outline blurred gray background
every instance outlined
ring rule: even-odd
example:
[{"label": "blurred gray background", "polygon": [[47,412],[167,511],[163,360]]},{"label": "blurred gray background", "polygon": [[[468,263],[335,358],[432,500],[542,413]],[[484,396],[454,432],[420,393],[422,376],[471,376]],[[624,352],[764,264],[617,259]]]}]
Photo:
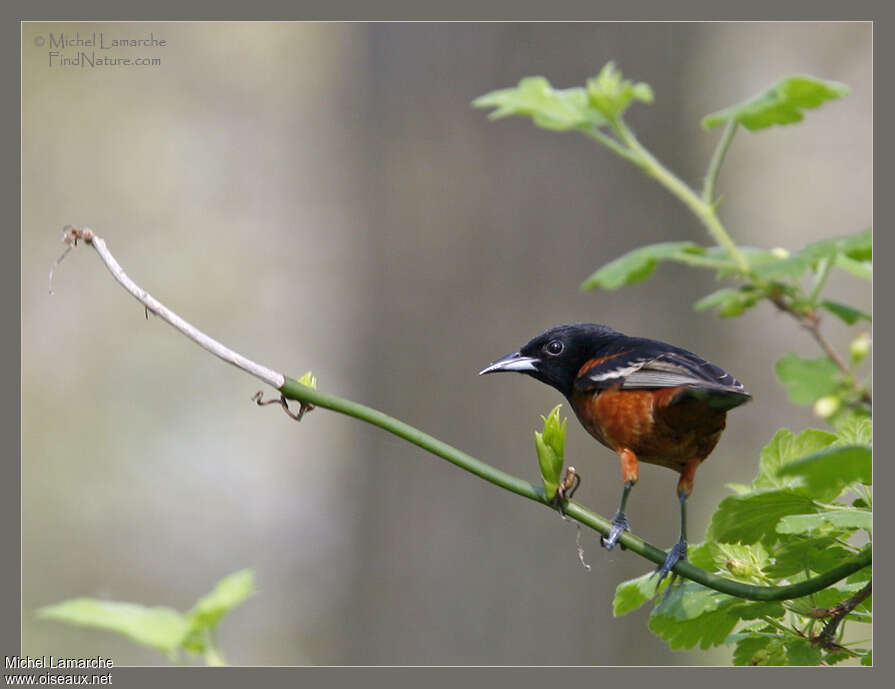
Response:
[{"label": "blurred gray background", "polygon": [[[809,336],[765,305],[733,322],[690,311],[693,302],[715,288],[712,274],[662,266],[650,281],[618,292],[580,293],[577,285],[598,266],[644,243],[681,239],[708,241],[700,225],[674,198],[636,170],[580,135],[548,133],[519,118],[493,123],[469,102],[486,92],[539,73],[561,87],[581,84],[608,60],[655,90],[655,105],[634,105],[627,116],[642,143],[697,188],[719,133],[700,129],[700,116],[751,96],[786,74],[805,73],[846,82],[853,94],[809,114],[801,125],[737,135],[719,182],[723,219],[740,244],[790,247],[867,227],[872,211],[872,28],[869,23],[629,24],[28,23],[23,28],[22,311],[23,363],[23,654],[114,657],[116,664],[167,664],[165,657],[112,635],[34,620],[35,608],[78,595],[187,608],[225,574],[254,567],[260,593],[221,622],[221,648],[232,664],[709,664],[730,662],[728,649],[676,654],[646,630],[647,609],[614,620],[610,607],[616,584],[649,568],[631,553],[602,551],[593,533],[583,537],[589,573],[576,560],[574,528],[543,508],[515,497],[372,427],[319,409],[297,425],[273,407],[258,409],[249,400],[260,384],[206,354],[152,317],[116,285],[92,250],[78,249],[60,266],[49,297],[46,282],[66,222],[93,226],[135,280],[182,316],[249,357],[296,376],[312,368],[322,389],[380,408],[516,475],[539,481],[531,432],[560,396],[523,376],[478,378],[477,370],[548,326],[573,320],[598,322],[693,349],[737,374],[758,401],[732,412],[726,436],[699,474],[691,508],[691,541],[698,541],[727,484],[753,478],[760,448],[781,424],[797,430],[822,423],[807,410],[791,407],[773,375],[773,363],[787,351],[818,356]],[[40,36],[77,32],[115,38],[163,38],[167,47],[108,51],[111,56],[160,57],[155,67],[52,68]],[[628,507],[634,531],[664,548],[677,538],[676,475],[647,465]],[[566,454],[585,476],[577,498],[605,516],[615,511],[620,487],[618,461],[571,421]],[[843,300],[870,307],[867,285],[837,274],[829,287]],[[848,332],[831,322],[827,330],[837,346],[846,347]]]}]

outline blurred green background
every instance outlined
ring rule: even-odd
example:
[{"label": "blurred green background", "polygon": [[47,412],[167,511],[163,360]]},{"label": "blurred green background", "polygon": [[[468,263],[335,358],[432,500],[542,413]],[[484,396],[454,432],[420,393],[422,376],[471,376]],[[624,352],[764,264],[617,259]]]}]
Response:
[{"label": "blurred green background", "polygon": [[[29,23],[23,25],[22,310],[23,654],[114,657],[116,664],[167,664],[165,657],[113,636],[34,619],[35,608],[78,595],[186,608],[226,573],[253,566],[260,593],[221,623],[219,644],[232,664],[696,664],[729,662],[728,650],[676,654],[646,630],[647,609],[613,620],[610,604],[616,583],[646,571],[647,563],[622,551],[603,552],[593,534],[583,537],[590,573],[577,563],[574,529],[547,511],[491,486],[380,431],[321,410],[297,425],[274,408],[257,409],[249,400],[260,384],[202,352],[144,310],[112,280],[92,250],[73,251],[57,271],[51,297],[46,282],[66,222],[94,227],[136,282],[197,326],[249,357],[294,376],[312,368],[324,390],[376,406],[514,474],[539,480],[531,432],[559,398],[553,390],[520,377],[478,378],[477,370],[548,326],[573,320],[605,322],[625,332],[662,339],[701,353],[742,379],[757,401],[732,413],[722,443],[700,472],[690,510],[691,540],[698,541],[727,484],[753,478],[759,450],[777,428],[819,425],[809,410],[791,407],[773,375],[773,363],[786,352],[819,355],[808,335],[766,305],[731,323],[689,308],[714,287],[711,274],[665,265],[646,283],[617,292],[579,293],[578,284],[596,267],[641,244],[673,239],[707,240],[696,220],[658,185],[582,136],[545,133],[520,118],[492,124],[469,101],[528,75],[543,74],[559,87],[578,85],[613,59],[627,77],[653,85],[655,105],[635,105],[627,117],[643,143],[692,185],[698,186],[719,133],[700,130],[700,116],[753,95],[786,74],[806,73],[847,83],[852,96],[807,113],[805,123],[736,137],[719,182],[726,224],[741,244],[790,247],[867,227],[872,209],[872,27],[870,23],[623,24]],[[97,33],[112,38],[164,38],[166,47],[108,50],[112,57],[160,57],[157,66],[88,68],[49,66],[47,36]],[[647,465],[628,507],[633,529],[655,545],[668,546],[677,538],[675,475]],[[618,461],[571,422],[566,453],[585,478],[576,499],[611,517],[620,488]],[[857,306],[870,306],[865,284],[836,274],[828,291]],[[844,347],[849,333],[830,322],[830,339]]]}]

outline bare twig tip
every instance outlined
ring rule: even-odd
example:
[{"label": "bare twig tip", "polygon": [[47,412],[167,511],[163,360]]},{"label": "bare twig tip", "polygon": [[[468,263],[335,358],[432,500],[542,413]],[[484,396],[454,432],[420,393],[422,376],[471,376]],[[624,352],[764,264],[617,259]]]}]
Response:
[{"label": "bare twig tip", "polygon": [[68,224],[64,226],[63,231],[62,241],[68,244],[76,246],[78,241],[82,240],[88,243],[92,241],[95,236],[94,232],[90,227],[85,227],[80,229],[73,226],[73,225]]},{"label": "bare twig tip", "polygon": [[88,243],[92,242],[95,236],[94,231],[88,227],[79,229],[70,224],[68,224],[63,227],[62,241],[68,245],[64,252],[58,257],[51,268],[49,275],[49,294],[54,294],[52,286],[53,278],[56,267],[59,265],[73,247],[77,245],[78,241],[82,240]]},{"label": "bare twig tip", "polygon": [[68,245],[61,255],[59,256],[51,267],[48,280],[49,294],[53,296],[54,292],[52,285],[55,269],[62,262],[73,246],[75,246],[80,236],[80,231],[75,228],[72,225],[68,224],[63,227],[62,241]]}]

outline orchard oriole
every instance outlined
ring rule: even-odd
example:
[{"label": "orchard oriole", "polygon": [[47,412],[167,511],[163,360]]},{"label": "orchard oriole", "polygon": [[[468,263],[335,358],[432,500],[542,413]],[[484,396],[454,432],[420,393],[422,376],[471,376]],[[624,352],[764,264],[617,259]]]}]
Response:
[{"label": "orchard oriole", "polygon": [[625,507],[630,491],[638,479],[638,461],[664,466],[680,473],[677,490],[680,503],[681,533],[679,541],[669,552],[663,565],[658,569],[660,582],[687,553],[685,504],[692,490],[695,471],[715,447],[725,426],[727,411],[751,399],[741,383],[717,366],[686,350],[658,341],[625,335],[605,325],[577,323],[553,327],[534,338],[520,349],[490,364],[480,374],[513,371],[531,376],[555,388],[565,396],[584,428],[601,443],[616,452],[620,458],[623,489],[620,506],[613,518],[609,536],[601,538],[602,545],[610,550],[629,527],[625,514]]}]

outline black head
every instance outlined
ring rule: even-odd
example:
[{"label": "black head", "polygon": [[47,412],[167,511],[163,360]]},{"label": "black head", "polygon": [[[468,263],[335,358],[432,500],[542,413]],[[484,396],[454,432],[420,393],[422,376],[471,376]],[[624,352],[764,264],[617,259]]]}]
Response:
[{"label": "black head", "polygon": [[494,362],[481,371],[479,375],[496,372],[513,371],[526,374],[554,387],[567,397],[571,395],[573,382],[580,368],[591,358],[608,355],[624,336],[614,329],[598,324],[576,323],[553,327],[532,339],[520,349]]}]

